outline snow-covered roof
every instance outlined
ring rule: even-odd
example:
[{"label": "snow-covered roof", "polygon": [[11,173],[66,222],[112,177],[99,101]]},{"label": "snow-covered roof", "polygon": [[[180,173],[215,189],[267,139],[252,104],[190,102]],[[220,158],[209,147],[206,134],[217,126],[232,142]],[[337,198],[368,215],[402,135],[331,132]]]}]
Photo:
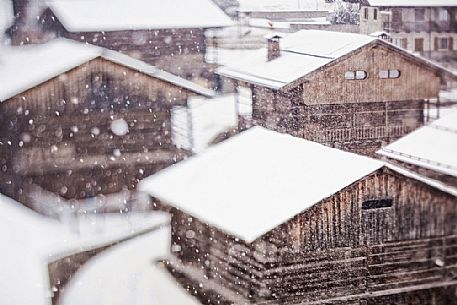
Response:
[{"label": "snow-covered roof", "polygon": [[155,67],[142,61],[121,53],[107,49],[103,49],[100,57],[146,74],[152,77],[171,83],[199,94],[204,96],[211,97],[215,95],[214,91],[201,86],[193,82],[180,77]]},{"label": "snow-covered roof", "polygon": [[329,3],[323,0],[239,0],[240,6],[238,11],[329,11],[334,9],[334,3]]},{"label": "snow-covered roof", "polygon": [[411,164],[434,170],[439,172],[457,177],[457,111],[443,117],[426,126],[420,128],[392,143],[378,151],[378,154],[394,159]]},{"label": "snow-covered roof", "polygon": [[396,7],[442,7],[457,6],[457,2],[454,0],[366,0],[371,6],[375,6]]},{"label": "snow-covered roof", "polygon": [[100,57],[136,70],[144,73],[156,78],[169,82],[197,93],[207,96],[213,96],[213,91],[202,87],[194,83],[156,68],[141,61],[115,51],[108,50],[102,48],[65,39],[57,39],[45,44],[37,45],[28,45],[17,47],[4,47],[0,52],[0,100],[3,101],[40,84],[50,79],[70,70],[95,58]]},{"label": "snow-covered roof", "polygon": [[417,56],[381,39],[366,35],[330,31],[312,30],[303,30],[287,36],[280,41],[280,45],[281,53],[279,57],[267,62],[266,49],[261,49],[249,56],[236,59],[232,62],[218,69],[218,73],[224,76],[275,89],[280,89],[293,82],[305,77],[309,74],[346,55],[369,44],[374,43],[382,44],[399,53],[450,76],[454,79],[457,79],[457,75],[443,67],[421,57]]},{"label": "snow-covered roof", "polygon": [[[60,300],[60,304],[67,305],[95,304],[102,305],[129,305],[133,304],[152,305],[194,305],[201,304],[197,299],[180,286],[167,270],[153,261],[169,257],[170,241],[170,227],[167,226],[111,248],[92,259],[81,268],[71,280]],[[100,293],[99,284],[103,283],[103,293]]]},{"label": "snow-covered roof", "polygon": [[153,196],[229,233],[250,242],[297,214],[383,166],[382,162],[362,156],[327,147],[317,143],[268,130],[261,127],[254,127],[208,149],[204,152],[141,181],[139,188]]},{"label": "snow-covered roof", "polygon": [[168,216],[163,214],[149,215],[131,215],[133,216],[117,215],[96,216],[79,221],[79,225],[86,233],[77,234],[70,225],[62,223],[40,215],[9,198],[0,194],[0,285],[1,289],[0,298],[0,304],[17,305],[31,304],[38,305],[50,305],[50,291],[47,264],[50,260],[63,254],[84,251],[131,235],[138,231],[161,224],[170,222]]},{"label": "snow-covered roof", "polygon": [[55,0],[53,1],[48,1],[48,5],[65,28],[69,32],[102,31],[179,28],[207,28],[231,26],[233,22],[212,0],[168,0],[164,1],[160,0],[130,0],[127,6],[124,0],[86,0],[82,1],[62,0]]},{"label": "snow-covered roof", "polygon": [[248,57],[238,59],[227,66],[219,68],[218,72],[222,75],[254,83],[275,89],[278,89],[310,73],[340,57],[376,40],[376,38],[364,35],[349,33],[344,33],[314,30],[303,30],[296,33],[288,35],[280,41],[281,49],[281,55],[277,58],[267,62],[266,49],[261,49],[255,54]]},{"label": "snow-covered roof", "polygon": [[377,31],[372,33],[371,32],[370,36],[375,37],[376,37],[385,36],[383,35],[390,37],[391,35],[391,34],[385,31]]}]

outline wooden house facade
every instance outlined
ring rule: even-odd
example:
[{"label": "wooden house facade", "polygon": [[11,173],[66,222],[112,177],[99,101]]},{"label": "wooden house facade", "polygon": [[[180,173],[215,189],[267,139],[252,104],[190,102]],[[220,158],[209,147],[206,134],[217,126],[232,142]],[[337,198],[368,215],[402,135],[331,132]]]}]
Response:
[{"label": "wooden house facade", "polygon": [[[169,269],[184,284],[196,291],[203,302],[229,304],[397,304],[402,305],[425,304],[456,304],[457,228],[454,220],[457,212],[457,193],[455,188],[445,188],[428,179],[374,160],[254,127],[205,153],[155,177],[147,178],[140,187],[155,197],[172,215],[172,250],[175,254],[169,261]],[[216,155],[226,157],[227,167],[219,166],[208,174],[208,163],[213,163]],[[244,155],[234,153],[244,146],[252,146],[257,154],[244,151]],[[222,189],[235,189],[234,194],[218,195]],[[289,186],[267,185],[271,180],[279,181]],[[244,189],[242,184],[254,177],[258,178]],[[269,165],[264,171],[258,166],[266,161]],[[295,141],[295,152],[290,152],[290,143]],[[302,196],[294,187],[302,184]],[[239,158],[239,166],[234,168],[232,161]],[[171,194],[170,180],[175,182]],[[248,179],[239,178],[241,171]],[[273,152],[264,152],[268,145]],[[233,209],[229,215],[226,204]],[[358,173],[352,171],[357,163]],[[329,189],[321,189],[325,182]],[[189,182],[191,177],[200,182]],[[290,189],[294,194],[283,192]],[[199,196],[201,190],[208,190]]]},{"label": "wooden house facade", "polygon": [[[158,1],[133,0],[127,7],[123,1],[87,1],[81,2],[51,1],[41,7],[35,28],[41,35],[30,35],[30,30],[24,29],[19,19],[9,30],[13,44],[20,44],[52,39],[54,37],[63,37],[92,44],[124,53],[172,73],[190,80],[199,81],[203,84],[214,79],[213,67],[205,63],[207,40],[205,33],[207,29],[215,29],[232,25],[231,19],[215,4],[210,0],[196,0],[191,2],[175,0],[165,2]],[[103,13],[109,6],[109,13]],[[211,82],[206,86],[212,86]]]},{"label": "wooden house facade", "polygon": [[255,124],[349,151],[371,155],[379,148],[403,136],[424,124],[424,105],[437,99],[444,74],[455,79],[453,74],[420,58],[403,51],[382,40],[357,34],[338,33],[321,31],[302,31],[281,39],[277,37],[269,40],[268,56],[259,52],[256,58],[250,58],[219,69],[220,74],[235,81],[238,87],[249,87],[252,93],[252,117]]},{"label": "wooden house facade", "polygon": [[[190,96],[211,96],[212,91],[117,52],[61,39],[43,45],[12,48],[10,56],[10,70],[7,66],[1,71],[4,84],[0,106],[0,145],[3,179],[2,190],[12,196],[20,194],[21,182],[31,182],[39,185],[66,198],[85,198],[134,188],[140,178],[180,160],[185,154],[172,144],[170,110],[175,105],[185,106]],[[11,175],[17,186],[9,184]]]}]

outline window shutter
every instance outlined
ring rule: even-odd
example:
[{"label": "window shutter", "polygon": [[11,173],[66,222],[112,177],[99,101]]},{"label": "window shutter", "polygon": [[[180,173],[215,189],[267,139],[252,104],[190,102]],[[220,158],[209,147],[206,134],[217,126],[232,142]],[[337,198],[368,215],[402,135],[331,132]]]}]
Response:
[{"label": "window shutter", "polygon": [[402,48],[407,49],[407,45],[408,43],[407,38],[402,38],[401,42],[402,44]]},{"label": "window shutter", "polygon": [[435,50],[439,50],[439,38],[437,37],[435,37],[434,44],[434,48]]},{"label": "window shutter", "polygon": [[449,50],[453,50],[453,37],[449,37],[448,40],[448,48]]}]

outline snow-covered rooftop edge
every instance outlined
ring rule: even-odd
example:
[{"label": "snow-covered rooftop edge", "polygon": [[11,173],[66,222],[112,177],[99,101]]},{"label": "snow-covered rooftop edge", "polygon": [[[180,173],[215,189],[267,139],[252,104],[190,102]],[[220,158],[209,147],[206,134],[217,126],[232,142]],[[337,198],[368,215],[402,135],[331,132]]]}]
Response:
[{"label": "snow-covered rooftop edge", "polygon": [[106,49],[93,45],[80,43],[75,41],[63,38],[59,38],[42,45],[32,45],[13,47],[5,47],[1,50],[0,57],[0,82],[2,85],[0,88],[0,101],[4,101],[49,80],[75,68],[98,57],[100,57],[112,62],[129,68],[158,79],[166,81],[184,88],[201,95],[210,97],[215,95],[214,91],[206,88],[168,72],[159,69],[142,61],[116,51]]},{"label": "snow-covered rooftop edge", "polygon": [[[430,68],[438,71],[442,74],[457,81],[457,74],[449,69],[435,62],[407,50],[401,48],[393,44],[382,39],[367,35],[317,30],[302,30],[288,35],[282,40],[290,40],[294,43],[284,47],[281,40],[281,55],[276,59],[265,62],[266,58],[257,58],[256,66],[265,67],[271,67],[265,72],[264,70],[249,64],[243,65],[234,65],[228,64],[217,69],[217,73],[223,76],[263,86],[274,89],[282,89],[296,82],[314,72],[350,56],[360,49],[369,45],[380,44],[385,46],[392,50],[401,54]],[[312,38],[313,43],[311,48],[305,39],[297,39],[318,34],[321,40],[318,45],[321,49],[315,48],[316,40]],[[302,72],[296,71],[296,66],[305,64],[298,60],[301,57],[313,57],[304,63],[309,66],[302,69]],[[336,44],[339,46],[333,53],[325,53]],[[339,39],[336,43],[335,38],[339,36],[343,37],[345,36],[352,39]],[[281,61],[285,62],[281,68],[275,64]],[[290,69],[289,78],[282,75]],[[286,55],[292,58],[286,62]],[[296,55],[294,60],[290,55]],[[259,52],[260,55],[265,52]],[[309,52],[308,48],[313,51]]]},{"label": "snow-covered rooftop edge", "polygon": [[370,5],[375,6],[398,7],[444,7],[457,6],[457,2],[454,0],[366,0]]},{"label": "snow-covered rooftop edge", "polygon": [[44,8],[49,7],[63,25],[67,31],[73,32],[100,31],[143,30],[159,29],[200,28],[214,28],[230,26],[234,25],[233,21],[211,0],[194,0],[190,1],[176,0],[130,0],[127,6],[124,0],[95,0],[73,1],[49,0]]},{"label": "snow-covered rooftop edge", "polygon": [[422,127],[388,145],[377,151],[378,154],[392,159],[418,166],[445,174],[457,177],[457,111],[454,111],[428,125]]}]

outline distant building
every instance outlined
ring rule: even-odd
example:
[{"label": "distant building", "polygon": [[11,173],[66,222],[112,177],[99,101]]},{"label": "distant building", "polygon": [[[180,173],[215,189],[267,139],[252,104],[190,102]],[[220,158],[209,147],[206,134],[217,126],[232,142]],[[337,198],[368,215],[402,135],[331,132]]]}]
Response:
[{"label": "distant building", "polygon": [[282,35],[272,35],[268,37],[268,47],[243,58],[235,59],[217,71],[221,75],[234,81],[237,88],[249,88],[252,96],[252,116],[253,124],[346,150],[363,154],[372,155],[381,147],[403,136],[424,124],[424,104],[434,101],[438,98],[441,84],[445,79],[457,79],[457,75],[429,61],[405,51],[383,40],[365,35],[312,30],[296,32],[281,39]]},{"label": "distant building", "polygon": [[41,42],[46,41],[55,37],[64,37],[118,51],[129,55],[177,75],[190,79],[199,80],[203,82],[211,78],[211,67],[205,64],[204,58],[206,51],[207,39],[204,32],[208,29],[215,29],[233,25],[232,20],[211,0],[194,0],[190,1],[172,0],[168,1],[150,0],[131,0],[127,6],[124,0],[110,0],[66,1],[14,0],[16,19],[15,23],[8,31],[14,45]]},{"label": "distant building", "polygon": [[453,112],[435,121],[430,124],[420,128],[415,131],[396,141],[378,151],[378,154],[386,159],[387,161],[403,167],[451,186],[457,187],[457,112]]},{"label": "distant building", "polygon": [[400,305],[431,304],[447,305],[455,302],[456,276],[454,272],[457,240],[457,188],[444,186],[432,180],[385,164],[380,161],[326,147],[320,144],[257,127],[246,131],[156,175],[142,181],[139,188],[154,197],[162,208],[171,212],[172,255],[169,260],[171,271],[205,304],[396,304]]},{"label": "distant building", "polygon": [[363,34],[368,34],[379,31],[387,31],[391,36],[392,42],[398,46],[421,54],[428,57],[441,60],[457,59],[457,44],[455,43],[457,39],[457,2],[452,0],[360,0],[360,32]]},{"label": "distant building", "polygon": [[21,183],[35,183],[70,200],[117,192],[124,189],[133,189],[139,179],[180,160],[185,155],[172,143],[171,120],[171,109],[177,105],[186,106],[188,97],[195,96],[211,97],[214,92],[126,55],[113,51],[64,39],[57,39],[45,44],[6,48],[0,55],[2,62],[0,73],[0,158],[2,174],[1,188],[7,194],[20,196]]},{"label": "distant building", "polygon": [[177,106],[172,109],[172,134],[174,143],[179,147],[195,153],[198,153],[206,149],[218,135],[231,129],[236,129],[238,125],[236,102],[234,95],[225,95],[209,99],[200,97],[191,98],[188,102],[186,106]]},{"label": "distant building", "polygon": [[306,0],[290,1],[282,0],[284,1],[242,1],[239,10],[239,21],[244,25],[249,25],[253,27],[270,28],[278,31],[289,32],[295,32],[299,30],[306,29],[335,31],[346,32],[359,32],[358,25],[344,22],[338,23],[332,21],[332,16],[334,15],[336,6],[332,1],[325,1],[321,0],[313,1]]}]

